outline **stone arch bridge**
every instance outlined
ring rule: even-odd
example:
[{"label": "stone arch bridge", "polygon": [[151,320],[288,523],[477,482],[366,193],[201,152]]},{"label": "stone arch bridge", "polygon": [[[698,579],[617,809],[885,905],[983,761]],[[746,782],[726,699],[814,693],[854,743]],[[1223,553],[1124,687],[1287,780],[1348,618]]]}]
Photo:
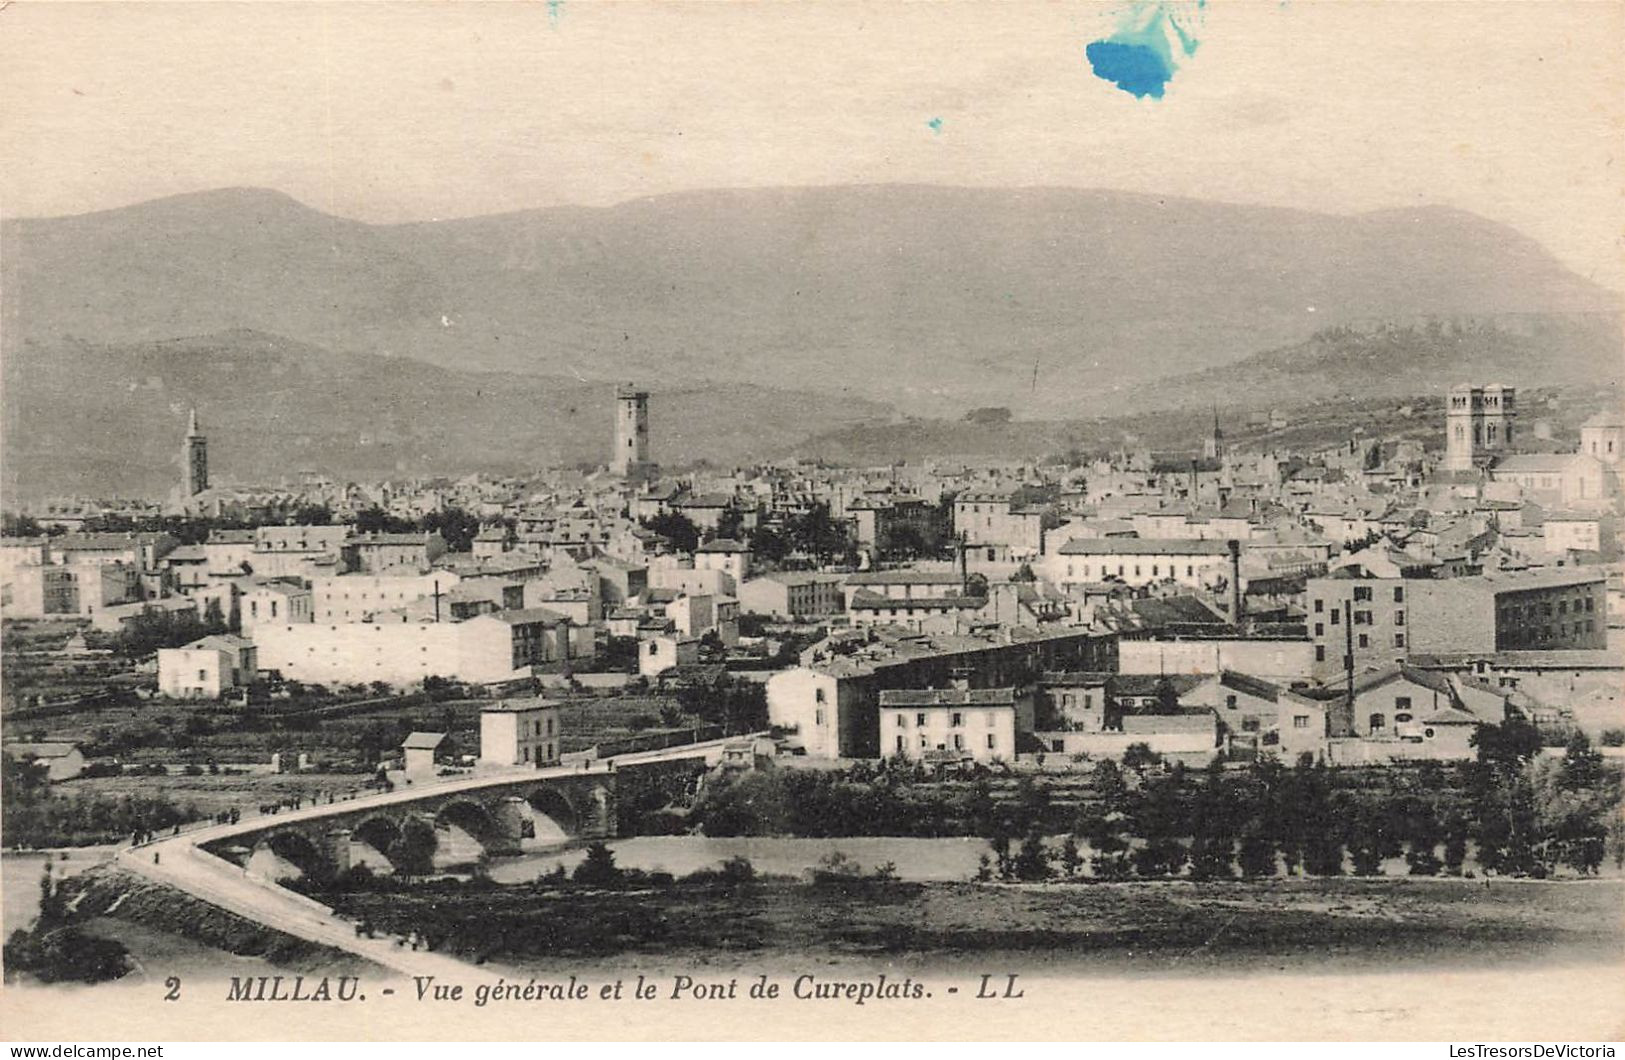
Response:
[{"label": "stone arch bridge", "polygon": [[579,839],[608,839],[617,833],[614,771],[598,770],[576,773],[519,774],[398,789],[386,798],[370,797],[351,803],[325,804],[286,814],[272,815],[233,827],[229,835],[201,843],[202,848],[258,876],[274,879],[292,876],[333,877],[361,864],[376,872],[436,870],[475,863],[485,856],[514,855]]}]

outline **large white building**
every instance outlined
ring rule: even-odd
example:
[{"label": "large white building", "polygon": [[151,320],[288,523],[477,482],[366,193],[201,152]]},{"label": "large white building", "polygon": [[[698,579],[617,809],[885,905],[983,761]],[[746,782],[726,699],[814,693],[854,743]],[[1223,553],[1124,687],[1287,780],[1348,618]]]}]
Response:
[{"label": "large white building", "polygon": [[1210,588],[1222,582],[1227,583],[1232,574],[1231,544],[1221,540],[1182,538],[1151,539],[1134,537],[1075,538],[1060,547],[1045,563],[1050,580],[1063,587],[1108,581],[1116,581],[1135,586],[1171,581],[1194,588]]},{"label": "large white building", "polygon": [[257,627],[255,637],[261,670],[279,672],[283,678],[309,683],[348,684],[379,681],[405,687],[434,676],[482,684],[531,676],[534,668],[592,656],[594,648],[591,628],[572,627],[568,619],[543,608],[484,614],[461,622],[312,623]]},{"label": "large white building", "polygon": [[[360,573],[310,578],[314,622],[334,624],[365,621],[375,615],[404,608],[420,600],[432,600],[438,595],[443,597],[462,580],[453,572],[436,570],[428,573],[365,574]],[[449,618],[449,612],[439,617]]]}]

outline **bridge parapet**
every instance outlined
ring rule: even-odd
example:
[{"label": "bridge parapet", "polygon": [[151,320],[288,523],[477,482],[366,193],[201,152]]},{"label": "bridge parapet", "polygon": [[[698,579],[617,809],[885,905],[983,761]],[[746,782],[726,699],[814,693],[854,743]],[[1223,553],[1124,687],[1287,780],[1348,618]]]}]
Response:
[{"label": "bridge parapet", "polygon": [[614,771],[598,771],[544,775],[510,774],[479,783],[455,782],[400,789],[387,796],[330,804],[245,822],[228,835],[202,844],[209,852],[262,874],[292,874],[289,864],[301,874],[328,877],[346,872],[359,863],[378,871],[392,871],[404,855],[399,843],[413,818],[430,826],[427,833],[434,837],[433,864],[436,869],[466,863],[484,855],[503,856],[524,853],[527,841],[613,838],[617,833]]}]

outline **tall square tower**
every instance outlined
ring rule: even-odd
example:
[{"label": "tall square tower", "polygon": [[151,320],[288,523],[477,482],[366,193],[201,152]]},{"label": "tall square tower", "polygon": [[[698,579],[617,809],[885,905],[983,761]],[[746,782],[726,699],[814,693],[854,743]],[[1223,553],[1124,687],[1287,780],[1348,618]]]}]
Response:
[{"label": "tall square tower", "polygon": [[1447,398],[1446,449],[1444,468],[1450,471],[1466,471],[1481,466],[1510,447],[1514,439],[1515,403],[1515,388],[1498,384],[1479,386],[1461,384],[1452,388]]},{"label": "tall square tower", "polygon": [[614,448],[610,465],[614,472],[623,476],[635,473],[649,463],[648,392],[629,384],[616,387],[616,422]]}]

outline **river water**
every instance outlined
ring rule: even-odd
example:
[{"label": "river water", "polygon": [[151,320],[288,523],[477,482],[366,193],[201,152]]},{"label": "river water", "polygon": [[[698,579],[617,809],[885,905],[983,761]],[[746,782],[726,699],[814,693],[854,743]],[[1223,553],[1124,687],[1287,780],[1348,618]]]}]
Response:
[{"label": "river water", "polygon": [[6,852],[0,855],[0,929],[7,938],[13,930],[28,927],[39,914],[40,887],[45,865],[50,863],[53,875],[59,879],[76,874],[113,858],[114,847],[91,847],[51,853],[33,852],[26,853]]},{"label": "river water", "polygon": [[[799,876],[837,851],[857,863],[866,873],[885,863],[892,863],[900,879],[923,882],[962,881],[975,877],[980,857],[991,850],[985,840],[977,838],[852,837],[826,838],[664,836],[627,838],[608,842],[618,867],[685,875],[701,869],[714,868],[736,855],[749,859],[758,874]],[[489,865],[491,879],[505,883],[524,883],[559,866],[570,871],[585,858],[585,849],[577,846],[492,860]]]}]

